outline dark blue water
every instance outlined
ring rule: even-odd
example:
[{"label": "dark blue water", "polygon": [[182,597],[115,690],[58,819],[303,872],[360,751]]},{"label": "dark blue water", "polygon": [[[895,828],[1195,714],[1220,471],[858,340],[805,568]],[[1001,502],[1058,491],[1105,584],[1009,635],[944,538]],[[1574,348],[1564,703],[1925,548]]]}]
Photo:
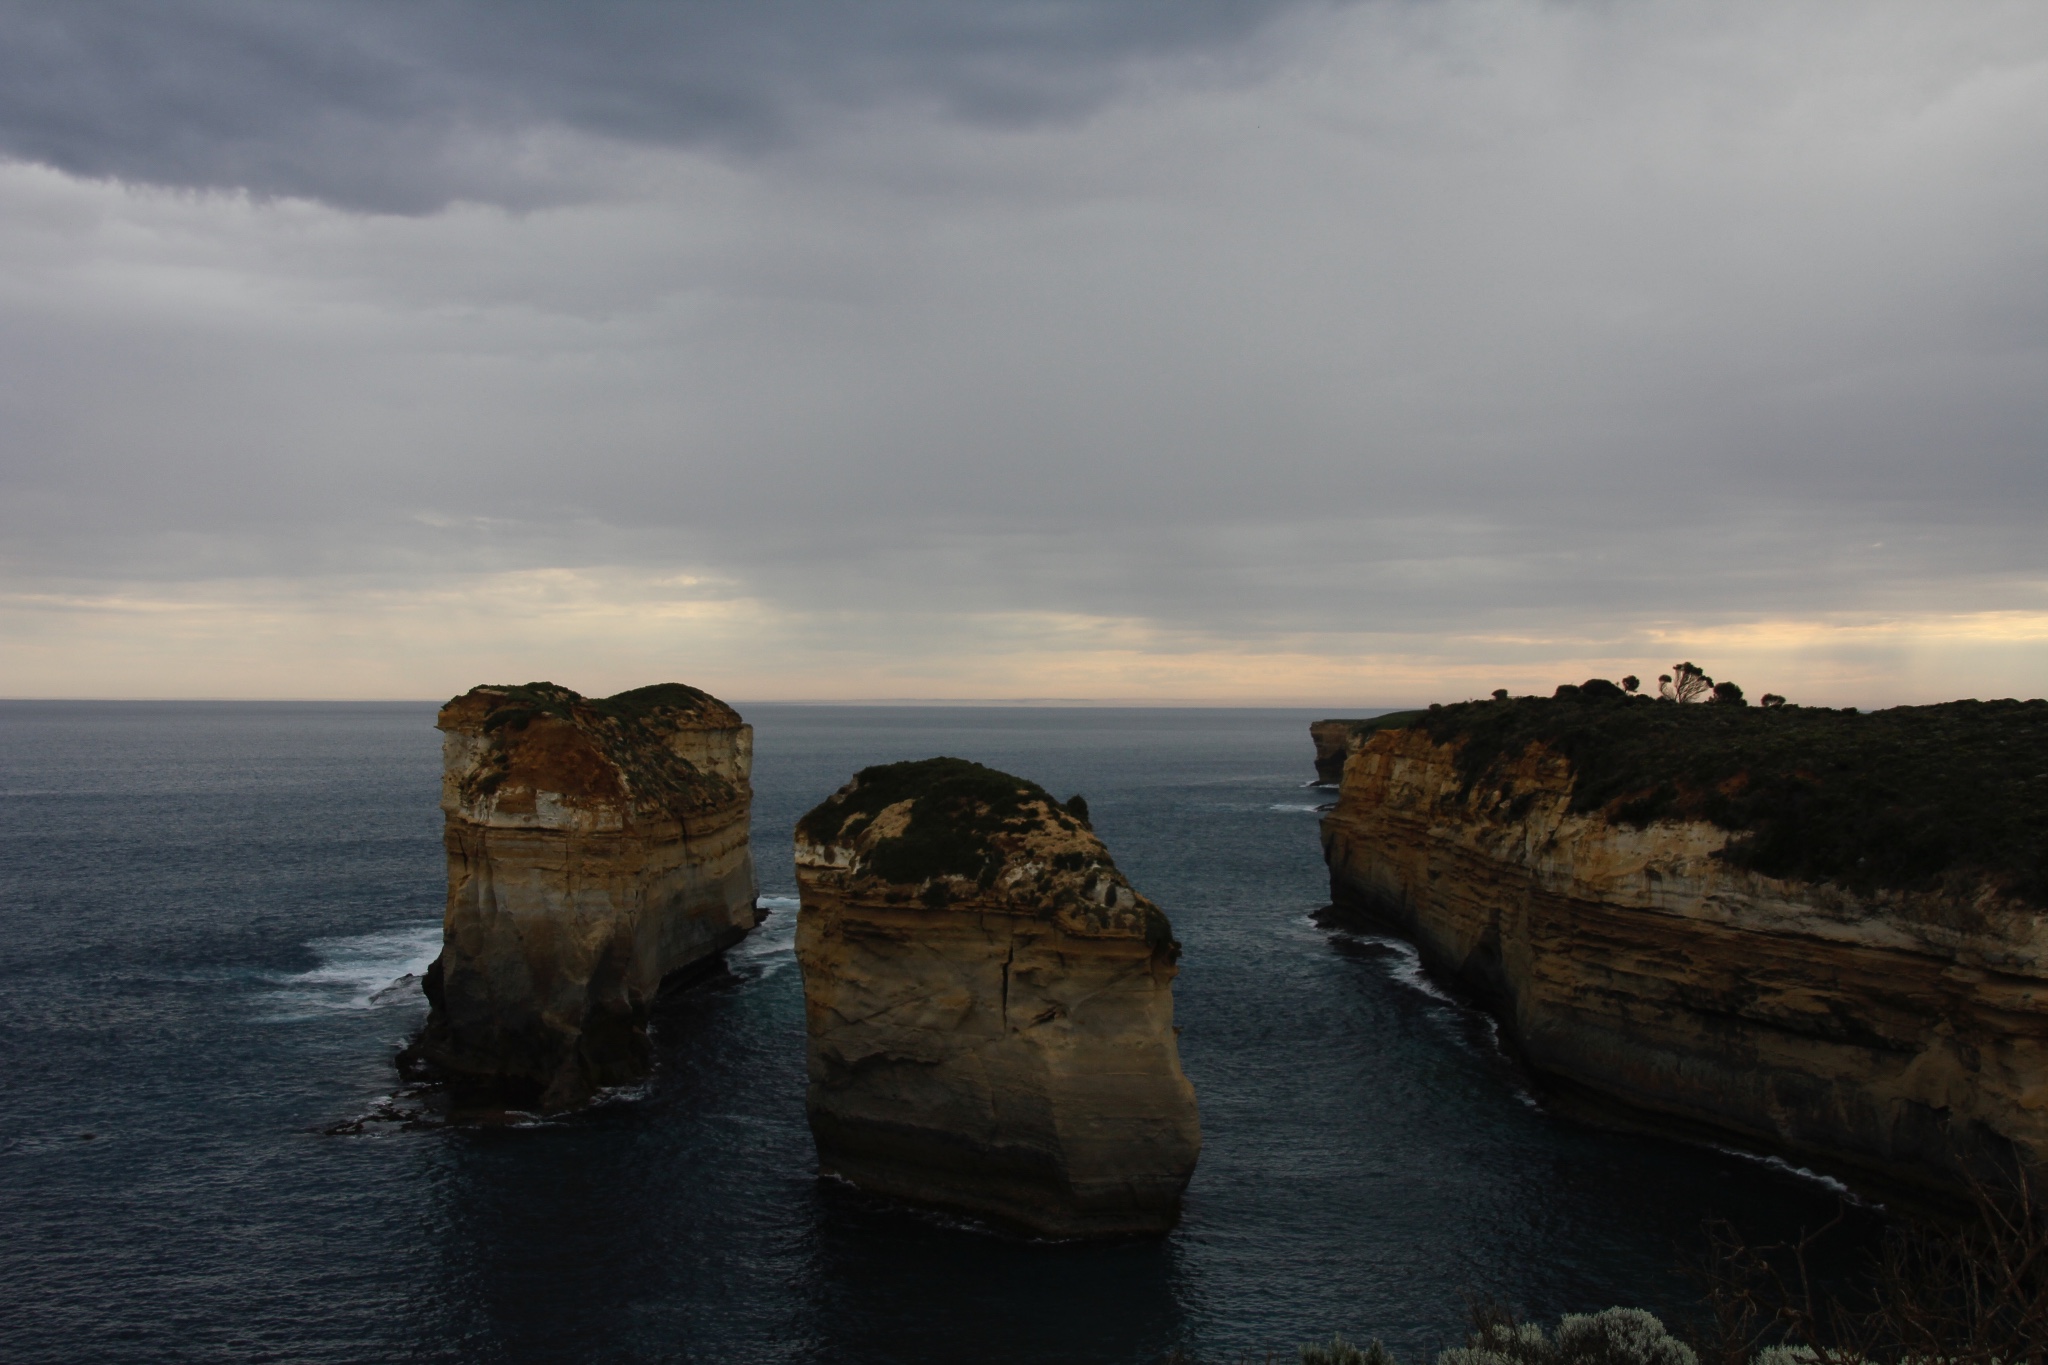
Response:
[{"label": "dark blue water", "polygon": [[[1535,1313],[1686,1302],[1673,1253],[1715,1211],[1766,1235],[1831,1217],[1836,1200],[1818,1184],[1735,1156],[1579,1127],[1534,1107],[1482,1020],[1437,995],[1399,945],[1323,933],[1307,917],[1325,901],[1304,712],[742,707],[757,727],[756,852],[774,915],[717,979],[670,1002],[658,1017],[659,1075],[641,1092],[570,1119],[521,1129],[325,1132],[393,1091],[389,1057],[424,1015],[417,995],[377,992],[433,956],[442,889],[436,737],[428,705],[0,703],[0,1359],[240,1361],[1147,1362],[1175,1345],[1218,1361],[1342,1330],[1417,1353],[1457,1334],[1466,1290],[1503,1295]],[[1169,910],[1186,950],[1177,996],[1184,1064],[1199,1092],[1206,1145],[1181,1228],[1163,1241],[1104,1246],[1031,1243],[900,1210],[815,1178],[803,1112],[803,1043],[788,834],[796,816],[864,764],[940,753],[981,760],[1089,798],[1097,827],[1135,883]]]}]

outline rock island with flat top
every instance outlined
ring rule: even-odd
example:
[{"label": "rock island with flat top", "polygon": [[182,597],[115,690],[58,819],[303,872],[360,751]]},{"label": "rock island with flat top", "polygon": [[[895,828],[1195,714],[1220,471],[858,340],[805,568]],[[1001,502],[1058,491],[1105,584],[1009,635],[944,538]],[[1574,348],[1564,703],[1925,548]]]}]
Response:
[{"label": "rock island with flat top", "polygon": [[1063,805],[1035,784],[962,759],[942,758],[868,768],[798,822],[795,856],[802,898],[796,945],[805,988],[808,1037],[808,1112],[824,1171],[876,1192],[979,1213],[1051,1237],[1156,1233],[1172,1227],[1201,1146],[1195,1095],[1179,1064],[1171,994],[1179,951],[1165,913],[1133,889],[1087,824],[1084,804]]},{"label": "rock island with flat top", "polygon": [[436,725],[444,734],[443,805],[448,878],[443,950],[424,983],[433,1009],[423,1034],[400,1058],[408,1073],[442,1076],[473,1101],[557,1110],[585,1102],[600,1087],[639,1080],[648,1070],[647,1005],[665,983],[724,952],[756,924],[756,888],[749,841],[751,730],[729,706],[697,689],[670,682],[594,700],[550,683],[477,687],[443,706]]}]

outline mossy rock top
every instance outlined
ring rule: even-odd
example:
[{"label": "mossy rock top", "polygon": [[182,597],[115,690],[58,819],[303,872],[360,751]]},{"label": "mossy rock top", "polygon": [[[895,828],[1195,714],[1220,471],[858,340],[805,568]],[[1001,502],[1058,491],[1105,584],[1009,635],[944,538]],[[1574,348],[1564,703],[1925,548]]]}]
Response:
[{"label": "mossy rock top", "polygon": [[1464,790],[1495,786],[1509,765],[1537,744],[1569,761],[1573,775],[1570,808],[1636,827],[1667,819],[1703,820],[1736,833],[1722,856],[1768,876],[1838,884],[1854,891],[1944,891],[1968,896],[1985,887],[2036,906],[2048,906],[2048,700],[1970,700],[1872,711],[1677,703],[1592,695],[1571,688],[1564,696],[1452,704],[1403,717],[1439,744],[1453,744]]},{"label": "mossy rock top", "polygon": [[465,778],[464,802],[489,796],[499,783],[520,779],[577,800],[619,800],[641,814],[683,817],[746,799],[739,785],[678,753],[678,738],[690,732],[735,730],[745,723],[735,710],[710,694],[677,682],[632,689],[607,698],[589,698],[549,681],[516,685],[481,685],[443,705],[437,728],[482,737],[489,749]]},{"label": "mossy rock top", "polygon": [[1102,937],[1145,937],[1160,951],[1177,952],[1167,918],[1157,906],[1135,891],[1087,823],[1085,802],[1063,803],[1036,783],[960,758],[942,757],[866,768],[798,821],[795,833],[798,870],[807,881],[828,883],[850,897],[953,913],[993,909],[1054,919],[1069,932]]}]

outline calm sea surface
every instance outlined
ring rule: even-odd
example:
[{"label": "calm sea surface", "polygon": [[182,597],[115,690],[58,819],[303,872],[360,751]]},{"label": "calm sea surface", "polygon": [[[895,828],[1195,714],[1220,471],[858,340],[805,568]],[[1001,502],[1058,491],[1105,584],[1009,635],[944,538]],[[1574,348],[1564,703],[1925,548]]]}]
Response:
[{"label": "calm sea surface", "polygon": [[[1673,1252],[1714,1211],[1767,1235],[1832,1217],[1837,1200],[1817,1182],[1734,1155],[1587,1129],[1537,1108],[1485,1022],[1433,988],[1402,944],[1321,932],[1308,918],[1325,900],[1305,711],[741,707],[757,728],[755,850],[770,919],[716,977],[661,1010],[655,1080],[584,1115],[518,1129],[328,1132],[393,1092],[390,1056],[425,1014],[416,993],[384,989],[434,956],[442,891],[437,738],[430,705],[0,703],[0,1360],[49,1361],[1150,1362],[1175,1345],[1219,1361],[1341,1331],[1419,1353],[1458,1333],[1465,1291],[1502,1295],[1536,1314],[1689,1301]],[[1088,797],[1097,827],[1134,883],[1169,910],[1186,951],[1177,994],[1183,1062],[1199,1093],[1206,1144],[1179,1231],[1160,1241],[1101,1246],[1035,1243],[900,1209],[817,1179],[803,1113],[803,1030],[789,835],[795,818],[865,764],[938,754],[970,757]]]}]

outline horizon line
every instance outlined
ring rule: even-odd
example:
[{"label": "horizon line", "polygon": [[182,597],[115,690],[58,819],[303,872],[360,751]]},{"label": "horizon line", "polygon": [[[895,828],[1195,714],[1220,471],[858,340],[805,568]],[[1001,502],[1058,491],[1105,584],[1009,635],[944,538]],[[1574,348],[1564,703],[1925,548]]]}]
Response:
[{"label": "horizon line", "polygon": [[[719,698],[734,706],[833,706],[889,708],[923,706],[941,706],[1028,709],[1098,708],[1111,709],[1342,709],[1383,712],[1413,708],[1399,705],[1286,700],[1248,701],[1242,699],[1206,698],[924,697],[871,698]],[[0,697],[0,704],[353,704],[442,706],[446,701],[425,697],[219,696],[22,696]]]}]

